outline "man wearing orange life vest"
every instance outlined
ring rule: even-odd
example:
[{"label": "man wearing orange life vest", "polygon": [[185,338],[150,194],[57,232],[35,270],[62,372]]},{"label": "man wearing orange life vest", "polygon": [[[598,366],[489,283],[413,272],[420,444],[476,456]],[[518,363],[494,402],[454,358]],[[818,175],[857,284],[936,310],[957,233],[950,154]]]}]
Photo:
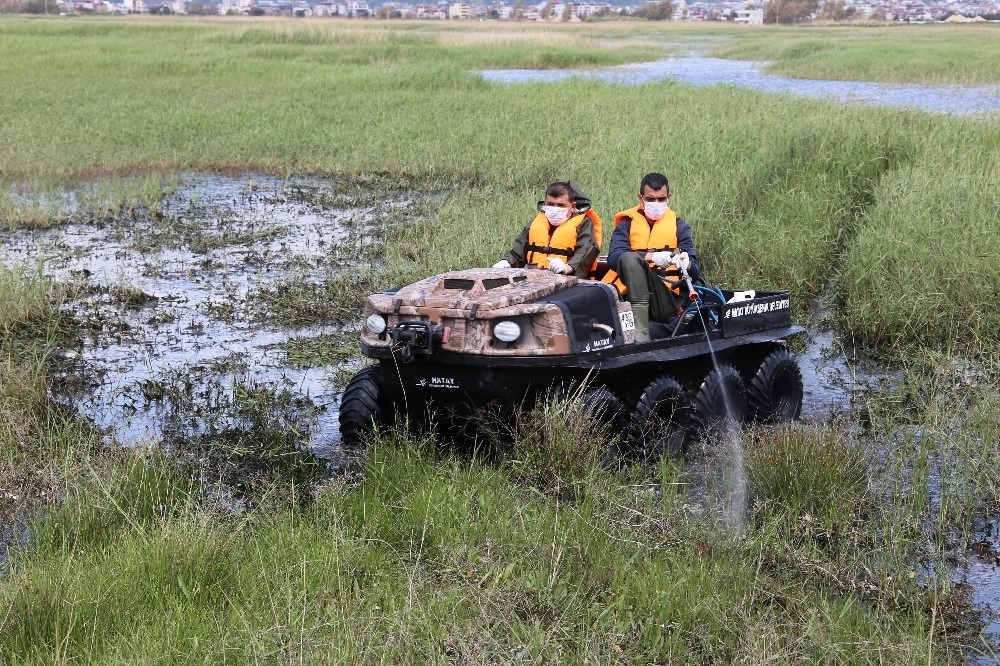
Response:
[{"label": "man wearing orange life vest", "polygon": [[531,266],[561,274],[586,277],[592,269],[599,253],[601,223],[600,218],[592,209],[590,199],[570,182],[560,182],[551,183],[546,190],[544,200],[538,203],[538,213],[517,238],[512,249],[493,268],[503,268]]},{"label": "man wearing orange life vest", "polygon": [[677,313],[685,301],[677,284],[683,267],[693,280],[701,277],[691,227],[668,206],[670,194],[668,179],[661,173],[649,173],[641,179],[639,191],[639,206],[615,214],[615,229],[611,238],[607,263],[618,275],[618,285],[632,305],[638,341],[649,341],[649,320],[665,322]]}]

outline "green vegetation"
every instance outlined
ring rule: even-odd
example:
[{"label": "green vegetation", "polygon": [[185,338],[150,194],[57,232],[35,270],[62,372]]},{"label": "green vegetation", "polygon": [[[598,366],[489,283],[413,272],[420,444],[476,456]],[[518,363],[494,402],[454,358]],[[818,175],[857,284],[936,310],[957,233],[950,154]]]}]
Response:
[{"label": "green vegetation", "polygon": [[713,55],[734,59],[771,61],[767,72],[800,78],[894,82],[988,84],[1000,83],[1000,73],[994,65],[1000,58],[1000,25],[883,25],[861,27],[853,26],[772,30],[753,30],[742,33],[738,38],[715,49]]},{"label": "green vegetation", "polygon": [[[662,496],[592,479],[577,488],[576,502],[555,502],[481,462],[434,454],[429,444],[389,435],[379,440],[358,483],[327,482],[309,509],[225,516],[212,511],[157,457],[135,452],[119,462],[106,478],[94,478],[36,526],[28,560],[16,563],[0,591],[0,604],[10,609],[0,629],[5,660],[14,664],[76,659],[159,663],[236,662],[277,659],[290,663],[349,662],[411,663],[455,659],[481,663],[545,661],[635,663],[683,661],[758,663],[764,659],[903,664],[949,654],[947,637],[934,638],[929,609],[940,623],[954,622],[943,588],[925,592],[901,569],[898,580],[873,578],[867,561],[873,546],[847,537],[835,545],[807,532],[795,544],[773,536],[784,524],[797,525],[797,514],[772,515],[740,540],[685,519],[680,496]],[[898,553],[892,543],[877,546],[884,563]]]},{"label": "green vegetation", "polygon": [[[133,216],[153,212],[178,173],[189,170],[317,174],[344,179],[376,196],[431,195],[427,204],[394,211],[374,240],[359,231],[340,250],[371,265],[319,286],[294,282],[252,296],[263,317],[305,324],[358,313],[362,293],[446,269],[490,264],[511,242],[547,181],[571,177],[591,195],[604,219],[633,203],[639,176],[659,167],[672,179],[675,206],[693,225],[708,279],[736,287],[791,288],[801,309],[829,294],[844,335],[885,348],[907,362],[898,385],[864,399],[832,433],[806,426],[746,433],[753,506],[745,530],[736,535],[690,513],[692,471],[665,460],[657,471],[601,468],[597,431],[574,404],[550,401],[509,429],[511,451],[441,452],[435,440],[388,431],[352,473],[321,481],[317,461],[301,449],[300,406],[284,395],[239,386],[230,397],[241,427],[223,422],[162,450],[103,451],[97,433],[46,400],[46,367],[63,324],[54,311],[63,289],[30,272],[0,271],[0,510],[5,525],[31,519],[30,540],[13,552],[0,585],[0,661],[7,663],[383,662],[758,663],[945,663],[957,661],[977,628],[960,589],[950,584],[942,553],[967,547],[974,518],[996,512],[1000,372],[991,351],[997,335],[1000,124],[996,119],[960,119],[663,83],[631,87],[581,80],[542,85],[493,86],[474,75],[477,68],[594,66],[655,57],[661,51],[645,42],[609,47],[600,42],[636,32],[623,24],[513,27],[331,22],[1,18],[0,65],[5,117],[0,126],[0,215],[5,225],[48,225],[73,220],[130,224]],[[778,48],[808,56],[799,35],[838,40],[839,31],[727,32],[765,56]],[[345,342],[338,337],[285,346],[292,358],[340,358]],[[148,242],[216,243],[192,225]],[[643,25],[641,35],[694,38],[714,33]],[[988,80],[994,69],[981,64],[964,80]]]},{"label": "green vegetation", "polygon": [[[574,80],[545,86],[488,86],[471,71],[483,66],[538,66],[537,59],[554,58],[558,64],[606,64],[650,50],[600,48],[595,40],[570,43],[565,28],[551,32],[531,26],[520,40],[479,30],[434,32],[427,27],[287,22],[63,21],[5,20],[0,63],[11,111],[0,129],[0,168],[8,181],[41,193],[58,181],[99,176],[135,172],[192,169],[299,171],[395,180],[404,187],[453,191],[433,218],[399,229],[387,250],[385,266],[363,280],[362,289],[450,268],[487,264],[502,252],[524,222],[524,211],[547,181],[570,176],[588,191],[605,217],[631,204],[636,181],[650,165],[635,163],[642,155],[663,154],[679,212],[693,222],[709,276],[718,283],[792,288],[802,303],[828,286],[839,268],[846,278],[837,284],[843,324],[852,335],[881,343],[918,337],[930,341],[992,339],[1000,324],[991,296],[998,286],[992,261],[998,215],[997,171],[1000,131],[997,121],[959,119],[772,97],[746,90],[685,88],[667,82],[633,88]],[[669,99],[666,132],[651,132],[648,102]],[[939,317],[936,307],[942,278],[949,283],[947,302],[959,316]],[[974,252],[940,237],[941,220],[955,220],[947,238],[974,239]],[[120,200],[125,210],[156,198],[144,176],[141,197]],[[116,210],[107,195],[95,215]],[[18,207],[7,204],[8,221],[18,220]],[[337,302],[323,293],[300,298]]]}]

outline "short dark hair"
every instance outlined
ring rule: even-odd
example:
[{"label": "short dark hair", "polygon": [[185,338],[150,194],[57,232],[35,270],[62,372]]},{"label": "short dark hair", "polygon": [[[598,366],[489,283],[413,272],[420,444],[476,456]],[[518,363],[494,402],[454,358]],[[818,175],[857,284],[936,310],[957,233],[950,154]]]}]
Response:
[{"label": "short dark hair", "polygon": [[573,200],[572,190],[568,182],[557,181],[550,184],[547,188],[545,194],[546,196],[555,197],[559,197],[566,196]]},{"label": "short dark hair", "polygon": [[668,194],[670,192],[668,179],[662,174],[657,172],[653,172],[645,175],[640,181],[639,194],[641,195],[645,187],[649,187],[653,191],[659,190],[666,187]]}]

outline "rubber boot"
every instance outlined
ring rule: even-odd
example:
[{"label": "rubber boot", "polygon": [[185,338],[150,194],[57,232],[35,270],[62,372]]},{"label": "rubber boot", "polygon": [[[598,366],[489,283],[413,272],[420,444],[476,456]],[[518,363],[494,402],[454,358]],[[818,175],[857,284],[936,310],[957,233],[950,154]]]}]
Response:
[{"label": "rubber boot", "polygon": [[647,301],[646,303],[632,303],[632,309],[635,326],[635,332],[636,342],[646,342],[650,341],[649,328],[649,305]]}]

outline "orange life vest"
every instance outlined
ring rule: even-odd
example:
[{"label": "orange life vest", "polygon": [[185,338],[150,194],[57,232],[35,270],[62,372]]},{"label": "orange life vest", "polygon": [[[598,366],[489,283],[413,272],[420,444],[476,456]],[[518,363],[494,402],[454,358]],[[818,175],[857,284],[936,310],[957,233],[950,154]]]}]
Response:
[{"label": "orange life vest", "polygon": [[[641,205],[615,214],[614,223],[615,228],[623,220],[631,220],[629,239],[631,249],[641,254],[677,249],[677,213],[668,207],[663,217],[650,224],[640,211]],[[675,294],[681,295],[679,284],[681,273],[677,267],[669,266],[665,269],[659,268],[650,262],[649,264],[656,272],[667,287]],[[621,295],[625,296],[627,289],[615,270],[609,270],[602,280],[615,286]]]},{"label": "orange life vest", "polygon": [[[576,215],[557,227],[552,227],[543,213],[539,212],[530,224],[527,242],[525,246],[525,263],[535,264],[541,269],[547,269],[549,256],[555,256],[566,262],[575,254],[578,227],[588,218],[593,222],[595,244],[600,248],[601,242],[601,219],[592,209],[584,213]],[[597,265],[595,260],[591,270]]]}]

